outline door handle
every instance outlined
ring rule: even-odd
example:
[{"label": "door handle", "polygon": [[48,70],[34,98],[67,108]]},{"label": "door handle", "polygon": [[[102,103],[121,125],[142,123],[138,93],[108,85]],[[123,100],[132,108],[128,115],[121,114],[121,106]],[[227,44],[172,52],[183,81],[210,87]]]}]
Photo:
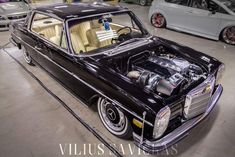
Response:
[{"label": "door handle", "polygon": [[34,47],[34,48],[39,51],[43,51],[41,50],[43,49],[37,46]]},{"label": "door handle", "polygon": [[193,13],[193,10],[188,10],[190,11],[186,11],[186,13]]}]

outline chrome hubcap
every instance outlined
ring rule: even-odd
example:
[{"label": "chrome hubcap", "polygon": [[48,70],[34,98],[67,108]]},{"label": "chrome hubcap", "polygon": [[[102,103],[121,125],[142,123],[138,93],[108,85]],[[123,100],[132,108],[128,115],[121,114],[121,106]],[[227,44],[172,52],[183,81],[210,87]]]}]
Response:
[{"label": "chrome hubcap", "polygon": [[120,132],[124,130],[126,126],[126,122],[124,114],[117,108],[115,106],[105,99],[100,99],[99,102],[100,103],[99,106],[101,117],[104,123],[111,129],[115,132]]},{"label": "chrome hubcap", "polygon": [[31,61],[31,59],[28,53],[24,47],[22,45],[22,50],[24,58],[27,63],[30,63]]},{"label": "chrome hubcap", "polygon": [[164,17],[159,13],[157,13],[153,15],[152,18],[152,24],[156,27],[162,27],[165,21]]}]

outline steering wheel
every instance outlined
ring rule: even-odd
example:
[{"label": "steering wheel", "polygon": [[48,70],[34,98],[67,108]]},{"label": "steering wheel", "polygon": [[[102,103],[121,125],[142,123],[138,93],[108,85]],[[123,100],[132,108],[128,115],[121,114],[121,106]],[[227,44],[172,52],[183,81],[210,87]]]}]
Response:
[{"label": "steering wheel", "polygon": [[124,29],[129,29],[129,33],[132,33],[132,31],[131,27],[127,26],[126,26],[124,27],[123,27],[118,30],[117,29],[117,33],[118,33]]},{"label": "steering wheel", "polygon": [[117,42],[125,41],[128,37],[129,39],[129,37],[132,32],[132,28],[128,26],[124,26],[126,27],[123,27],[118,30],[117,29],[117,34],[124,29],[129,29],[129,33],[124,33],[119,35],[118,38],[112,38],[111,43],[113,44],[114,41],[119,41]]}]

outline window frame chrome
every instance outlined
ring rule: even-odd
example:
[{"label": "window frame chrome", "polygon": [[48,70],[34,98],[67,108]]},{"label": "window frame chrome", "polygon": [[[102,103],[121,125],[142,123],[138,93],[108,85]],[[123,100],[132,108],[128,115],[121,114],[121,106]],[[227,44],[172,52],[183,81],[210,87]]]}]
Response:
[{"label": "window frame chrome", "polygon": [[[33,10],[30,16],[31,16],[29,20],[28,21],[27,30],[34,35],[42,40],[48,44],[49,44],[60,50],[66,54],[70,55],[71,57],[71,51],[69,49],[68,39],[67,34],[65,30],[65,25],[64,20],[58,17],[53,15],[54,14],[45,13],[37,10]],[[65,37],[67,48],[68,49],[63,48],[59,45],[56,44],[45,38],[44,38],[33,31],[31,29],[32,24],[33,20],[34,17],[36,13],[37,13],[54,18],[60,21],[61,21],[63,29],[62,27],[62,33],[66,34],[65,35]]]}]

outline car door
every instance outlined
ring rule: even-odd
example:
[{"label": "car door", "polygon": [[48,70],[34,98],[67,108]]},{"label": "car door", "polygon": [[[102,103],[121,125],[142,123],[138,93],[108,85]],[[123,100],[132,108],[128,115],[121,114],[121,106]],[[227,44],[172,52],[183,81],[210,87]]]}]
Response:
[{"label": "car door", "polygon": [[51,64],[52,64],[50,60],[51,56],[51,52],[49,48],[48,49],[48,45],[50,45],[50,42],[49,42],[52,37],[55,36],[55,26],[63,25],[61,24],[63,23],[58,20],[53,18],[48,15],[42,13],[36,12],[35,11],[31,21],[30,32],[32,37],[32,41],[28,43],[32,44],[33,42],[33,48],[36,53],[37,53],[37,57],[36,61],[45,69],[51,73],[53,73],[53,69],[51,68]]},{"label": "car door", "polygon": [[164,11],[164,15],[166,19],[167,23],[167,27],[177,29],[181,29],[185,27],[187,27],[188,23],[188,19],[186,17],[187,13],[192,9],[189,7],[190,1],[191,0],[165,0],[165,3],[162,3],[160,7],[158,8]]},{"label": "car door", "polygon": [[52,37],[50,41],[46,46],[48,51],[50,55],[50,60],[51,64],[49,68],[54,77],[55,77],[61,82],[75,94],[81,98],[84,102],[88,101],[90,97],[92,97],[94,94],[93,90],[92,90],[79,79],[85,80],[84,79],[83,75],[87,73],[83,70],[83,69],[79,63],[78,59],[74,57],[74,56],[69,50],[67,42],[66,34],[63,26],[56,30],[56,36]]},{"label": "car door", "polygon": [[33,50],[37,53],[37,61],[40,65],[42,67],[52,75],[64,85],[74,93],[84,100],[87,100],[95,93],[90,89],[83,83],[78,79],[80,74],[84,73],[82,69],[73,55],[69,52],[66,35],[63,21],[44,13],[35,12],[35,14],[32,20],[30,31],[33,37],[32,41],[34,44]]},{"label": "car door", "polygon": [[221,21],[220,14],[216,12],[212,11],[209,11],[209,6],[213,5],[213,7],[217,7],[219,6],[212,1],[210,0],[191,0],[190,6],[191,8],[191,10],[187,13],[188,27],[187,29],[191,31],[196,34],[202,34],[210,36],[214,36],[217,34]]},{"label": "car door", "polygon": [[27,29],[26,29],[23,31],[21,29],[22,34],[23,33],[24,37],[22,38],[24,42],[25,43],[23,43],[26,50],[30,55],[31,56],[33,60],[37,61],[37,52],[35,51],[35,47],[37,44],[37,40],[38,38],[33,34],[32,33],[32,32]]}]

